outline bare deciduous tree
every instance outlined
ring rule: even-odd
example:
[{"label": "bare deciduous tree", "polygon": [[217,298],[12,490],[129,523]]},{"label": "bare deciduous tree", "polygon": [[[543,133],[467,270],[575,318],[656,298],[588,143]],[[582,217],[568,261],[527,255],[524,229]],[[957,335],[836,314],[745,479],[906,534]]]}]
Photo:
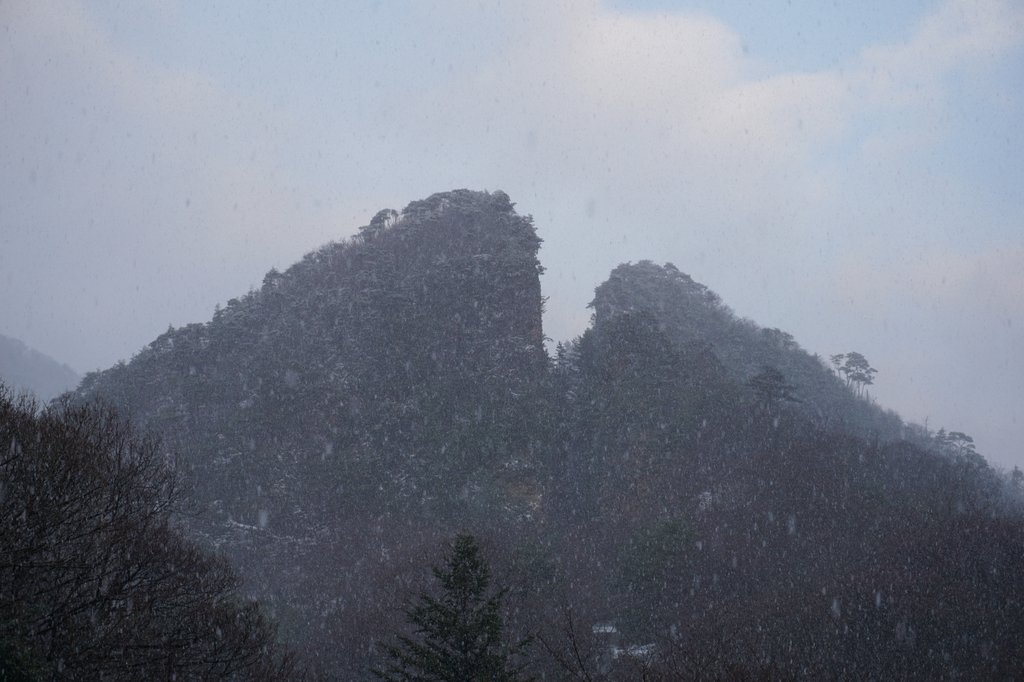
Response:
[{"label": "bare deciduous tree", "polygon": [[294,664],[274,643],[274,629],[259,608],[238,594],[239,579],[225,560],[210,555],[183,539],[170,525],[178,494],[177,482],[156,439],[138,436],[110,408],[61,402],[42,410],[30,398],[15,399],[0,385],[0,517],[6,521],[0,527],[0,645],[17,653],[19,674],[66,679],[135,679],[152,678],[281,679],[295,676]]}]

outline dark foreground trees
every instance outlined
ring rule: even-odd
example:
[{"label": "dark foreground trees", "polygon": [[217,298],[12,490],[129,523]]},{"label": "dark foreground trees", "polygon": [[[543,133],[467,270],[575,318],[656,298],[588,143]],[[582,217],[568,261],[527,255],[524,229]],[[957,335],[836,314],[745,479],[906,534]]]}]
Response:
[{"label": "dark foreground trees", "polygon": [[438,597],[422,592],[407,612],[407,620],[415,629],[415,637],[399,636],[399,646],[387,645],[385,649],[389,662],[381,669],[372,671],[380,678],[388,681],[474,682],[509,682],[528,679],[522,675],[523,666],[516,663],[516,658],[527,645],[527,640],[509,648],[503,640],[502,606],[505,590],[491,590],[490,568],[480,553],[477,542],[472,535],[457,535],[449,550],[444,567],[432,567],[440,590]]},{"label": "dark foreground trees", "polygon": [[128,425],[109,409],[60,403],[40,411],[32,400],[15,398],[0,384],[0,570],[0,679],[288,679],[295,675],[290,659],[275,646],[273,628],[256,604],[238,595],[239,578],[224,560],[205,553],[182,538],[170,525],[177,484],[156,441],[135,436]]}]

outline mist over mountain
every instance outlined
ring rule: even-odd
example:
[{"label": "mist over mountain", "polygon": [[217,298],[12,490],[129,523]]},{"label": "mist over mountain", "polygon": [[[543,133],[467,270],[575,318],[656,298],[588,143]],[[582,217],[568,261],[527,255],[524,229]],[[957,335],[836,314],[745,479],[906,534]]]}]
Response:
[{"label": "mist over mountain", "polygon": [[44,354],[28,347],[19,340],[0,335],[0,379],[13,389],[30,391],[43,401],[47,401],[76,386],[81,379],[71,368]]},{"label": "mist over mountain", "polygon": [[210,322],[169,329],[126,363],[85,376],[73,399],[108,401],[143,429],[161,434],[182,475],[194,511],[179,520],[186,534],[228,556],[281,626],[281,632],[320,674],[346,679],[366,678],[384,639],[401,628],[400,604],[421,579],[423,558],[458,531],[476,533],[510,592],[509,629],[516,634],[542,633],[546,652],[534,651],[533,673],[549,679],[586,675],[593,679],[665,679],[823,677],[870,679],[1006,676],[1024,661],[1024,588],[1016,577],[1024,566],[1020,477],[1008,478],[988,466],[965,434],[928,431],[876,406],[868,392],[872,374],[849,360],[860,355],[848,348],[829,361],[807,354],[789,334],[737,318],[715,294],[670,264],[622,264],[595,290],[591,328],[548,356],[544,349],[538,233],[505,194],[456,190],[380,212],[350,241],[328,244],[217,311]]}]

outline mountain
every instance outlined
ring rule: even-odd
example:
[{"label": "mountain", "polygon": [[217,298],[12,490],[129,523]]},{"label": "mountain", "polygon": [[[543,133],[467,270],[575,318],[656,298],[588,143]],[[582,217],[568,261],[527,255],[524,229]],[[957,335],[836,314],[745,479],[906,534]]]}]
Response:
[{"label": "mountain", "polygon": [[[620,266],[595,292],[593,325],[578,340],[560,345],[552,375],[561,407],[557,460],[561,463],[549,516],[561,541],[555,557],[571,557],[570,581],[576,592],[604,597],[575,603],[591,622],[614,623],[618,635],[637,644],[655,642],[660,652],[656,679],[842,678],[859,679],[932,679],[1009,676],[1022,650],[1013,640],[1024,633],[1023,590],[1006,575],[1024,564],[1020,477],[1010,486],[969,448],[958,449],[880,409],[779,330],[764,330],[734,316],[713,293],[673,267],[643,263]],[[791,399],[769,400],[759,380],[774,372]],[[642,676],[635,666],[622,679]]]},{"label": "mountain", "polygon": [[16,339],[0,335],[0,378],[13,390],[26,390],[32,392],[42,401],[48,401],[76,386],[79,382],[80,378],[72,369],[42,353],[28,347]]},{"label": "mountain", "polygon": [[[530,221],[515,214],[506,194],[477,194],[462,189],[412,203],[400,214],[384,210],[352,242],[326,245],[283,273],[269,272],[260,289],[232,301],[209,322],[168,330],[126,364],[87,376],[77,391],[80,397],[102,396],[134,414],[142,426],[167,434],[186,461],[200,496],[235,521],[251,524],[270,516],[276,528],[309,512],[307,497],[301,510],[292,507],[287,476],[300,475],[301,481],[343,482],[350,493],[394,486],[397,473],[427,487],[389,489],[399,500],[459,489],[482,464],[512,460],[529,448],[523,431],[515,428],[523,407],[510,396],[527,394],[545,369],[537,250],[540,242]],[[319,502],[339,510],[334,488],[329,487]]]},{"label": "mountain", "polygon": [[329,621],[347,616],[354,606],[377,602],[387,579],[380,560],[399,539],[414,534],[417,542],[402,542],[406,551],[433,544],[455,523],[526,517],[536,493],[533,466],[537,456],[531,431],[547,360],[542,341],[539,240],[530,220],[516,214],[506,194],[460,190],[411,203],[400,213],[383,210],[351,241],[324,246],[284,272],[269,272],[260,289],[230,301],[209,323],[168,330],[126,364],[86,376],[76,394],[81,400],[100,396],[134,417],[139,427],[162,433],[203,515],[190,523],[192,532],[222,549],[238,563],[257,595],[272,601],[284,626],[329,648],[335,635],[309,632],[310,611]]},{"label": "mountain", "polygon": [[421,581],[424,557],[458,531],[478,534],[516,606],[508,621],[511,632],[542,634],[534,672],[555,679],[561,676],[659,679],[821,677],[880,679],[1007,676],[1024,657],[1024,588],[1016,577],[1024,566],[1024,527],[1019,480],[1005,481],[964,441],[933,434],[877,407],[863,389],[871,373],[844,373],[805,352],[789,334],[736,318],[715,294],[671,265],[623,264],[595,292],[592,327],[549,357],[544,351],[538,233],[504,194],[455,190],[380,212],[351,240],[327,245],[216,312],[212,321],[167,331],[127,363],[85,377],[74,396],[108,400],[146,429],[162,432],[166,449],[177,457],[195,512],[180,519],[188,534],[229,556],[293,641],[324,675],[358,680],[377,659],[379,641],[402,629],[400,604]]}]

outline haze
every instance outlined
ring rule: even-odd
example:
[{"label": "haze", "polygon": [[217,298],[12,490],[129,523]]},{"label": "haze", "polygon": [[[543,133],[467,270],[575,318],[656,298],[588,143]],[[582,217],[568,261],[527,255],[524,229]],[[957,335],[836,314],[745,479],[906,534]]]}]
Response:
[{"label": "haze", "polygon": [[544,245],[547,336],[566,340],[585,329],[594,288],[622,261],[669,261],[719,293],[738,314],[789,332],[807,349],[822,355],[859,350],[880,370],[873,395],[906,418],[973,434],[980,452],[997,465],[1024,465],[1024,422],[1018,416],[1024,379],[1024,131],[1024,5],[1014,1],[864,2],[844,11],[812,2],[779,3],[770,14],[760,3],[698,2],[334,3],[316,5],[144,2],[126,4],[6,0],[0,7],[0,331],[84,372],[127,359],[169,326],[210,319],[214,306],[257,286],[271,267],[283,268],[326,241],[348,238],[378,210],[456,187],[506,190],[521,212],[533,214]]}]

